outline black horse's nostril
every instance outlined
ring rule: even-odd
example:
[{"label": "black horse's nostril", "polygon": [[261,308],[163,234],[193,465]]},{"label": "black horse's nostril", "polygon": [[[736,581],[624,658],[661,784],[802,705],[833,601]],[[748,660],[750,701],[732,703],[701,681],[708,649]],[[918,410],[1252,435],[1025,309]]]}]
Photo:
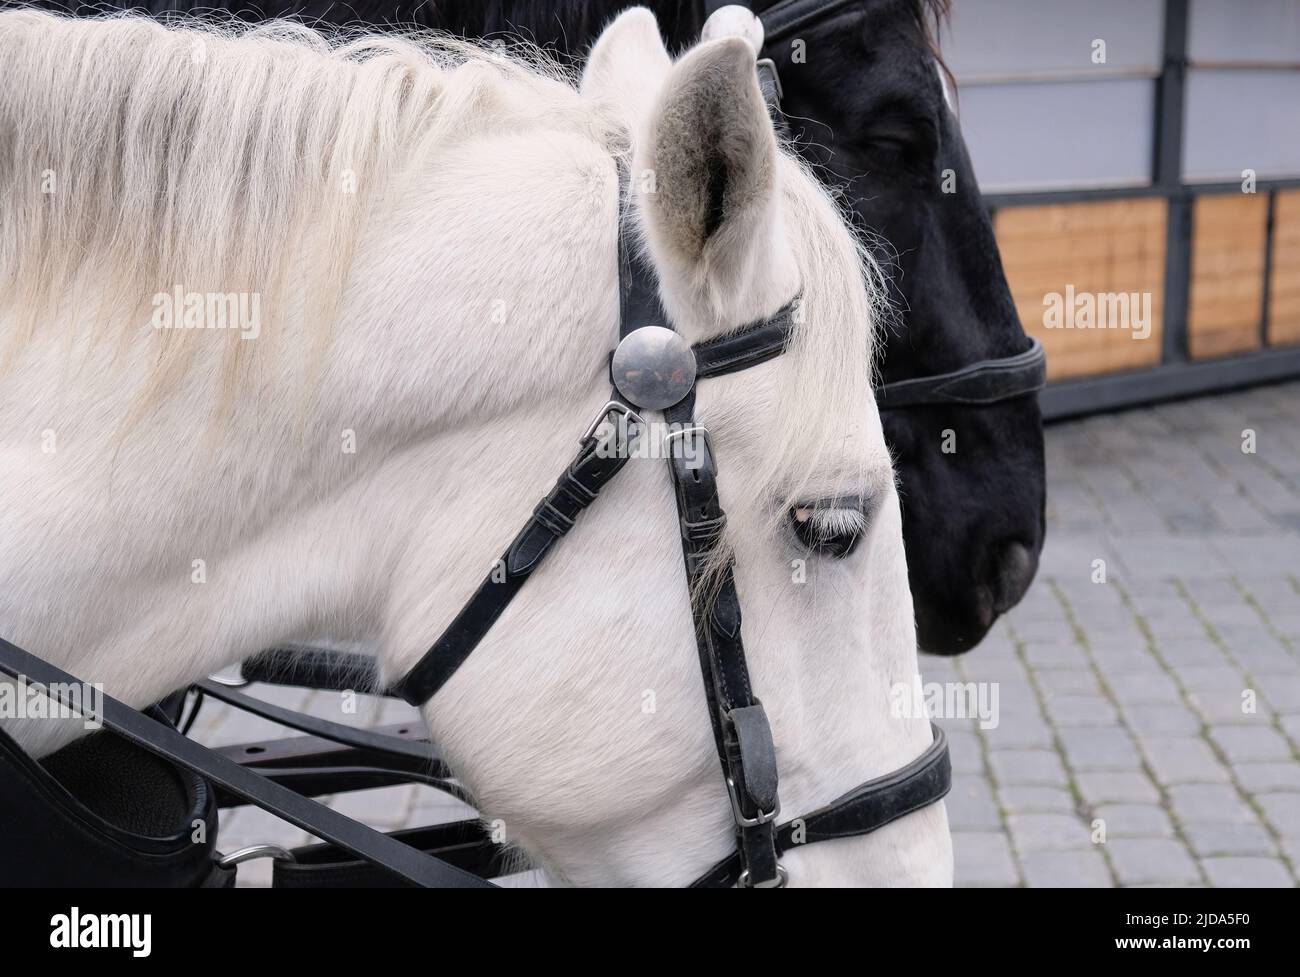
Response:
[{"label": "black horse's nostril", "polygon": [[1017,604],[1027,591],[1034,577],[1037,566],[1037,558],[1026,546],[1016,541],[1011,541],[994,548],[991,582],[994,610],[1000,615]]}]

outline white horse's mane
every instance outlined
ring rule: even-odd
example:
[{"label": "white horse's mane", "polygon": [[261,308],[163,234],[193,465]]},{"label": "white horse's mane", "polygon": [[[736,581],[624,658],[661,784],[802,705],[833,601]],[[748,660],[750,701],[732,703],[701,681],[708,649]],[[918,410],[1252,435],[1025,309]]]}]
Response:
[{"label": "white horse's mane", "polygon": [[[188,17],[166,25],[130,13],[87,21],[23,10],[0,13],[0,130],[11,151],[0,155],[0,194],[8,210],[0,232],[0,371],[37,329],[92,321],[97,338],[113,343],[147,323],[150,298],[185,282],[186,291],[258,293],[271,331],[278,316],[297,314],[315,326],[315,354],[323,356],[364,216],[402,176],[421,166],[437,181],[437,151],[490,131],[557,131],[587,137],[617,156],[627,153],[628,136],[614,107],[580,96],[565,69],[529,44],[478,44],[431,32],[398,35],[318,30],[285,20],[258,26]],[[767,463],[748,480],[756,495],[775,493],[787,502],[811,490],[800,482],[870,393],[875,328],[889,316],[883,275],[866,246],[843,233],[843,217],[834,200],[806,173],[784,179],[784,221],[800,255],[804,282],[800,320],[814,325],[795,332],[778,428],[768,432]],[[219,410],[230,410],[246,357],[277,351],[275,342],[245,343],[232,331],[174,330],[155,336],[160,348],[154,378],[140,405],[181,380],[197,342],[225,342]],[[861,480],[862,472],[843,472],[844,483]],[[787,155],[782,164],[792,171],[802,166]],[[865,280],[865,293],[844,283]]]},{"label": "white horse's mane", "polygon": [[[36,328],[89,320],[108,338],[139,325],[151,297],[183,282],[188,290],[257,293],[271,317],[289,313],[290,290],[327,337],[363,218],[405,168],[427,166],[439,149],[486,132],[542,130],[576,132],[617,149],[618,124],[579,97],[565,71],[535,47],[482,45],[429,32],[400,35],[315,30],[287,20],[254,27],[234,21],[187,18],[164,25],[132,13],[88,21],[23,10],[0,13],[0,194],[7,216],[0,228],[0,314],[8,325],[0,353],[8,363]],[[159,373],[175,381],[185,345],[202,331],[169,332]],[[230,341],[227,371],[236,369],[238,356],[271,345]]]}]

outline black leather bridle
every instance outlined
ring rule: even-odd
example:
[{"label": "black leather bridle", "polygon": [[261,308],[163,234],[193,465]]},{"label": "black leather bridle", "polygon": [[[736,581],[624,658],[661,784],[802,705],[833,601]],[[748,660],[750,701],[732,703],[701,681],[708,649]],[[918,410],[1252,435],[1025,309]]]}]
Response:
[{"label": "black leather bridle", "polygon": [[[633,244],[626,212],[619,233],[620,346],[611,357],[612,392],[573,460],[465,606],[419,662],[396,685],[395,692],[414,706],[426,704],[480,643],[547,554],[628,460],[632,440],[648,427],[641,414],[659,407],[670,431],[664,443],[677,503],[690,604],[716,748],[732,807],[738,849],[698,878],[693,886],[780,886],[788,878],[779,856],[795,844],[867,834],[946,795],[952,782],[945,734],[933,726],[933,742],[921,756],[897,771],[866,783],[820,809],[781,825],[776,750],[765,708],[752,691],[741,633],[741,607],[729,558],[711,568],[710,561],[727,521],[718,497],[716,460],[707,430],[694,419],[697,381],[747,369],[783,354],[793,327],[794,300],[769,318],[751,324],[731,334],[687,347],[684,341],[667,360],[641,361],[619,357],[623,349],[641,347],[642,330],[672,328],[660,301],[657,275]],[[679,398],[667,404],[637,402],[635,392],[653,372],[663,373],[670,390],[676,377]],[[632,423],[604,424],[619,415]],[[596,432],[609,428],[608,441]]]}]

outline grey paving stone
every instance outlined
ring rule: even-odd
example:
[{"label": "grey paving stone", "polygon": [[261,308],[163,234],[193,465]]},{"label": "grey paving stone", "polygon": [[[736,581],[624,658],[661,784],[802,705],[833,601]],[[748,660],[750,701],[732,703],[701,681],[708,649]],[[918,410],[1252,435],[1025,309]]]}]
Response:
[{"label": "grey paving stone", "polygon": [[1075,813],[1075,800],[1069,791],[1060,787],[1038,786],[1006,786],[999,789],[998,796],[1002,808],[1009,814],[1042,813],[1056,813],[1071,814]]},{"label": "grey paving stone", "polygon": [[1276,728],[1262,723],[1257,726],[1221,726],[1211,727],[1209,735],[1214,744],[1232,764],[1251,761],[1291,760],[1292,754],[1290,746]]},{"label": "grey paving stone", "polygon": [[1171,637],[1157,634],[1155,646],[1160,657],[1171,667],[1176,669],[1185,667],[1204,666],[1224,666],[1228,660],[1222,648],[1206,636],[1188,637]]},{"label": "grey paving stone", "polygon": [[1113,541],[1124,565],[1129,568],[1133,576],[1167,579],[1194,579],[1198,577],[1222,575],[1223,558],[1207,539],[1172,537],[1166,534],[1139,535],[1135,534]]},{"label": "grey paving stone", "polygon": [[1063,611],[1059,616],[1045,617],[1020,617],[1011,622],[1011,626],[1017,639],[1027,645],[1056,643],[1071,636],[1067,617]]},{"label": "grey paving stone", "polygon": [[1083,648],[1067,636],[1058,632],[1049,640],[1026,641],[1024,648],[1025,659],[1031,668],[1083,668],[1089,666],[1087,654]]},{"label": "grey paving stone", "polygon": [[1026,885],[1041,888],[1106,888],[1115,884],[1101,851],[1094,849],[1085,851],[1049,852],[1032,852],[1024,854],[1021,859]]},{"label": "grey paving stone", "polygon": [[1126,724],[1139,736],[1191,736],[1199,733],[1203,724],[1201,718],[1186,705],[1181,702],[1177,704],[1147,703],[1121,706],[1121,713]]},{"label": "grey paving stone", "polygon": [[983,749],[976,734],[972,732],[953,729],[950,721],[945,720],[941,722],[948,740],[951,762],[954,773],[980,773],[984,770]]},{"label": "grey paving stone", "polygon": [[1258,818],[1233,787],[1223,784],[1183,784],[1167,787],[1167,793],[1172,811],[1182,821],[1208,821],[1228,823],[1256,823]]},{"label": "grey paving stone", "polygon": [[1051,749],[1054,735],[1046,722],[1039,716],[1014,716],[1010,717],[1003,715],[996,727],[983,732],[992,747],[997,749],[1030,748]]},{"label": "grey paving stone", "polygon": [[1229,652],[1238,665],[1245,671],[1248,685],[1252,687],[1264,684],[1269,684],[1275,679],[1295,678],[1300,676],[1300,662],[1282,646],[1265,643],[1261,643],[1241,648],[1229,646]]},{"label": "grey paving stone", "polygon": [[1213,541],[1214,549],[1218,556],[1216,562],[1219,567],[1226,566],[1234,572],[1259,572],[1270,570],[1282,574],[1295,572],[1298,558],[1295,538],[1286,534],[1271,534],[1267,535],[1241,535]]},{"label": "grey paving stone", "polygon": [[1300,764],[1293,760],[1289,762],[1244,763],[1234,763],[1233,772],[1237,780],[1246,791],[1252,794],[1280,791],[1289,791],[1300,792]]},{"label": "grey paving stone", "polygon": [[1285,715],[1278,717],[1277,721],[1282,730],[1292,743],[1300,747],[1300,714],[1295,715]]},{"label": "grey paving stone", "polygon": [[1110,660],[1116,654],[1125,654],[1131,649],[1142,650],[1148,646],[1148,636],[1142,629],[1137,618],[1131,618],[1121,621],[1111,620],[1093,621],[1082,624],[1081,628],[1087,645],[1093,656],[1102,660]]},{"label": "grey paving stone", "polygon": [[1075,772],[1110,770],[1139,770],[1142,765],[1142,760],[1129,734],[1123,728],[1114,725],[1106,727],[1075,727],[1059,729],[1057,736],[1069,765]]},{"label": "grey paving stone", "polygon": [[1183,821],[1180,828],[1194,852],[1201,857],[1216,855],[1271,855],[1276,853],[1277,846],[1268,831],[1259,823],[1205,821],[1192,819]]},{"label": "grey paving stone", "polygon": [[1258,795],[1256,801],[1262,810],[1267,821],[1280,836],[1286,839],[1300,839],[1300,793],[1271,793]]},{"label": "grey paving stone", "polygon": [[1261,695],[1276,712],[1286,714],[1300,714],[1300,677],[1283,676],[1260,683],[1259,690]]},{"label": "grey paving stone", "polygon": [[330,806],[351,817],[370,825],[386,828],[394,828],[404,825],[413,805],[416,788],[409,784],[339,795]]},{"label": "grey paving stone", "polygon": [[1219,666],[1185,665],[1181,663],[1173,663],[1172,667],[1177,680],[1188,693],[1230,691],[1238,694],[1249,685],[1240,670],[1226,665]]},{"label": "grey paving stone", "polygon": [[954,884],[958,886],[977,887],[1015,887],[1021,885],[1021,877],[1015,863],[1007,836],[1003,832],[953,831],[954,868]]},{"label": "grey paving stone", "polygon": [[1058,786],[1066,782],[1064,768],[1058,755],[1054,752],[1046,750],[1008,750],[994,749],[989,752],[989,762],[996,781],[1001,785],[1026,785],[1041,784]]},{"label": "grey paving stone", "polygon": [[1240,689],[1226,689],[1215,692],[1202,691],[1188,694],[1187,700],[1206,723],[1213,726],[1232,725],[1258,725],[1261,721],[1268,722],[1274,714],[1257,690],[1247,687]]},{"label": "grey paving stone", "polygon": [[1059,851],[1085,849],[1091,846],[1090,834],[1091,825],[1076,815],[1051,813],[1009,815],[1007,821],[1015,850],[1021,853],[1040,851]]},{"label": "grey paving stone", "polygon": [[1205,858],[1202,863],[1205,872],[1213,886],[1221,888],[1235,887],[1258,888],[1293,888],[1296,882],[1280,859],[1256,857]]},{"label": "grey paving stone", "polygon": [[474,808],[456,798],[437,790],[429,789],[422,789],[417,794],[411,809],[409,821],[414,824],[434,824],[466,819],[475,817],[477,813]]},{"label": "grey paving stone", "polygon": [[1054,696],[1077,694],[1101,695],[1101,688],[1092,669],[1076,668],[1068,669],[1040,669],[1035,672],[1035,678],[1039,687],[1049,699]]},{"label": "grey paving stone", "polygon": [[1107,842],[1105,849],[1120,885],[1127,886],[1149,883],[1162,884],[1196,884],[1202,881],[1196,865],[1185,846],[1176,840],[1160,839],[1115,839]]},{"label": "grey paving stone", "polygon": [[1229,774],[1205,741],[1195,737],[1161,737],[1146,737],[1139,743],[1158,781],[1164,785],[1206,782],[1228,782]]},{"label": "grey paving stone", "polygon": [[1160,802],[1160,792],[1144,771],[1106,771],[1102,772],[1081,772],[1076,775],[1075,782],[1079,792],[1086,803],[1093,807],[1108,803],[1154,804]]},{"label": "grey paving stone", "polygon": [[1069,727],[1084,726],[1091,727],[1104,726],[1113,727],[1118,721],[1118,716],[1113,705],[1101,695],[1062,694],[1045,696],[1044,707],[1052,722],[1058,727]]},{"label": "grey paving stone", "polygon": [[981,775],[955,775],[946,803],[950,825],[955,829],[1002,829],[1001,817],[993,796],[993,789]]},{"label": "grey paving stone", "polygon": [[1093,818],[1105,821],[1106,838],[1138,837],[1171,838],[1175,836],[1174,828],[1166,812],[1159,806],[1152,804],[1111,804],[1098,807],[1093,811]]},{"label": "grey paving stone", "polygon": [[1161,672],[1153,671],[1136,674],[1119,676],[1107,682],[1116,700],[1122,705],[1161,704],[1182,704],[1183,696],[1177,683],[1168,675]]}]

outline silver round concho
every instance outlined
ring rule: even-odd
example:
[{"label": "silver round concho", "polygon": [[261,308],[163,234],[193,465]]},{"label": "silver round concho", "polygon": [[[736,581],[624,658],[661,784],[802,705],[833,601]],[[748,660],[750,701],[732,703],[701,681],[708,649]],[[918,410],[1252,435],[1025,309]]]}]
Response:
[{"label": "silver round concho", "polygon": [[677,404],[689,393],[695,382],[697,371],[695,356],[688,342],[672,330],[657,326],[645,326],[635,330],[622,339],[613,355],[611,367],[614,383],[620,394],[636,407],[658,410]]}]

